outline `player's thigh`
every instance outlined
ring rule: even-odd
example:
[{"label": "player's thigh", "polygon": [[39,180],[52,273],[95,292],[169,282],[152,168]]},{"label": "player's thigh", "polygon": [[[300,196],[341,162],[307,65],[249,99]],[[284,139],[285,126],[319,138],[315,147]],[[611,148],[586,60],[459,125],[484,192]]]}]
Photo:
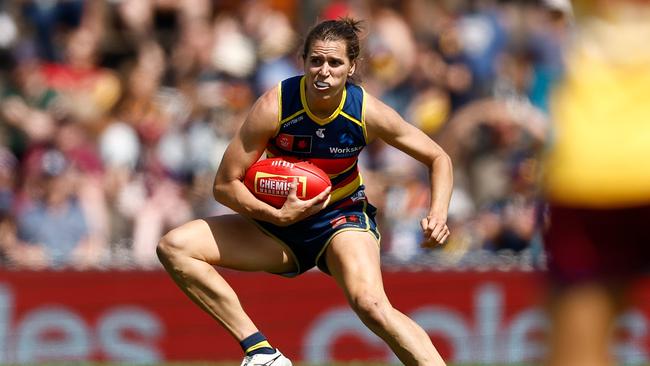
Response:
[{"label": "player's thigh", "polygon": [[296,266],[286,249],[276,241],[262,232],[255,224],[239,215],[235,214],[210,217],[189,222],[171,231],[165,236],[165,240],[173,241],[177,247],[182,247],[185,254],[192,257],[220,267],[246,271],[265,271],[275,273],[282,273],[294,270]]},{"label": "player's thigh", "polygon": [[364,231],[344,231],[333,237],[325,255],[329,271],[350,298],[364,293],[378,296],[384,294],[381,273],[379,244],[373,235]]}]

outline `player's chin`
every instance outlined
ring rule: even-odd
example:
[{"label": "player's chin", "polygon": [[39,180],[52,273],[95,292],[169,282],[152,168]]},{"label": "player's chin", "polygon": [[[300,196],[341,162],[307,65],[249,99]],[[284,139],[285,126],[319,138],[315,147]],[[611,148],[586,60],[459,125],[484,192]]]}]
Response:
[{"label": "player's chin", "polygon": [[311,89],[312,93],[321,97],[332,97],[336,95],[340,92],[341,86],[336,83],[332,84],[331,84],[326,87],[319,87],[314,84],[312,84],[309,88]]},{"label": "player's chin", "polygon": [[313,95],[321,99],[329,99],[333,97],[335,95],[334,94],[331,89],[332,88],[324,89],[320,89],[314,88],[313,93]]}]

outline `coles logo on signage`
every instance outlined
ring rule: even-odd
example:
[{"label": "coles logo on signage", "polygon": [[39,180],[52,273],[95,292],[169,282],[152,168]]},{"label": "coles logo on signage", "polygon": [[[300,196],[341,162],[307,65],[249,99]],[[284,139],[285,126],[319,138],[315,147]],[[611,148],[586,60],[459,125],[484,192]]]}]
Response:
[{"label": "coles logo on signage", "polygon": [[[86,361],[107,361],[134,364],[152,364],[167,361],[233,361],[241,359],[241,347],[207,315],[186,298],[164,271],[103,271],[91,272],[69,271],[0,271],[0,365],[51,363],[76,364]],[[457,364],[537,364],[545,357],[548,320],[540,305],[545,298],[545,287],[533,273],[515,272],[431,272],[385,271],[384,283],[396,307],[409,316],[425,330],[445,359]],[[366,327],[348,305],[342,292],[328,276],[310,271],[297,280],[264,274],[223,271],[224,279],[235,288],[247,311],[267,336],[295,361],[313,364],[331,364],[335,361],[367,361],[400,364],[386,344]],[[635,306],[627,310],[617,319],[612,347],[620,364],[647,365],[650,361],[650,307],[647,297],[650,286],[650,277],[646,277],[632,291],[632,302]],[[280,297],[277,293],[292,294]]]},{"label": "coles logo on signage", "polygon": [[292,176],[278,175],[261,172],[257,172],[255,176],[255,193],[276,196],[285,197],[289,194],[290,183],[296,179],[298,183],[297,190],[297,196],[303,200],[306,196],[306,176]]}]

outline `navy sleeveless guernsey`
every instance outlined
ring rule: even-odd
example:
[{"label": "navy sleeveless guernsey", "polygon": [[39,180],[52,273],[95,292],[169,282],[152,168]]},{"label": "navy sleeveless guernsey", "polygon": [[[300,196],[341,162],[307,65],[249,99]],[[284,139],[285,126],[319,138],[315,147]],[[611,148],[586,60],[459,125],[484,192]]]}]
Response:
[{"label": "navy sleeveless guernsey", "polygon": [[367,232],[373,236],[379,245],[380,237],[375,220],[376,208],[367,201],[358,167],[358,155],[366,145],[366,130],[364,120],[364,89],[354,84],[346,84],[339,107],[327,118],[318,118],[308,109],[305,93],[305,80],[302,75],[281,81],[278,90],[279,109],[277,130],[266,146],[267,157],[289,157],[309,161],[318,166],[328,174],[333,184],[329,205],[313,215],[287,226],[277,226],[271,223],[259,220],[253,220],[263,232],[274,238],[287,249],[296,265],[296,270],[288,273],[278,273],[285,276],[296,276],[316,266],[324,272],[329,273],[324,254],[333,238],[343,231],[354,231]]},{"label": "navy sleeveless guernsey", "polygon": [[364,118],[364,90],[359,86],[349,83],[345,86],[340,104],[328,118],[319,118],[308,109],[305,92],[305,76],[297,76],[285,80],[280,83],[278,90],[279,107],[277,132],[267,145],[267,157],[287,156],[312,162],[328,174],[332,182],[331,202],[336,202],[354,193],[362,184],[362,179],[358,169],[358,156],[366,144],[366,130]]}]

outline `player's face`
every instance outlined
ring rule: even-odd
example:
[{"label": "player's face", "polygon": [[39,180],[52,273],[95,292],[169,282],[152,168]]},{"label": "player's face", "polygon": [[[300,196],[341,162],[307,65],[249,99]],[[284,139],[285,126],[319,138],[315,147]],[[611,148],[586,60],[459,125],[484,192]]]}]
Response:
[{"label": "player's face", "polygon": [[315,40],[311,46],[310,51],[304,61],[305,65],[306,85],[307,93],[322,98],[329,98],[339,96],[347,80],[354,72],[355,68],[355,64],[349,60],[346,50],[346,43],[342,40]]}]

